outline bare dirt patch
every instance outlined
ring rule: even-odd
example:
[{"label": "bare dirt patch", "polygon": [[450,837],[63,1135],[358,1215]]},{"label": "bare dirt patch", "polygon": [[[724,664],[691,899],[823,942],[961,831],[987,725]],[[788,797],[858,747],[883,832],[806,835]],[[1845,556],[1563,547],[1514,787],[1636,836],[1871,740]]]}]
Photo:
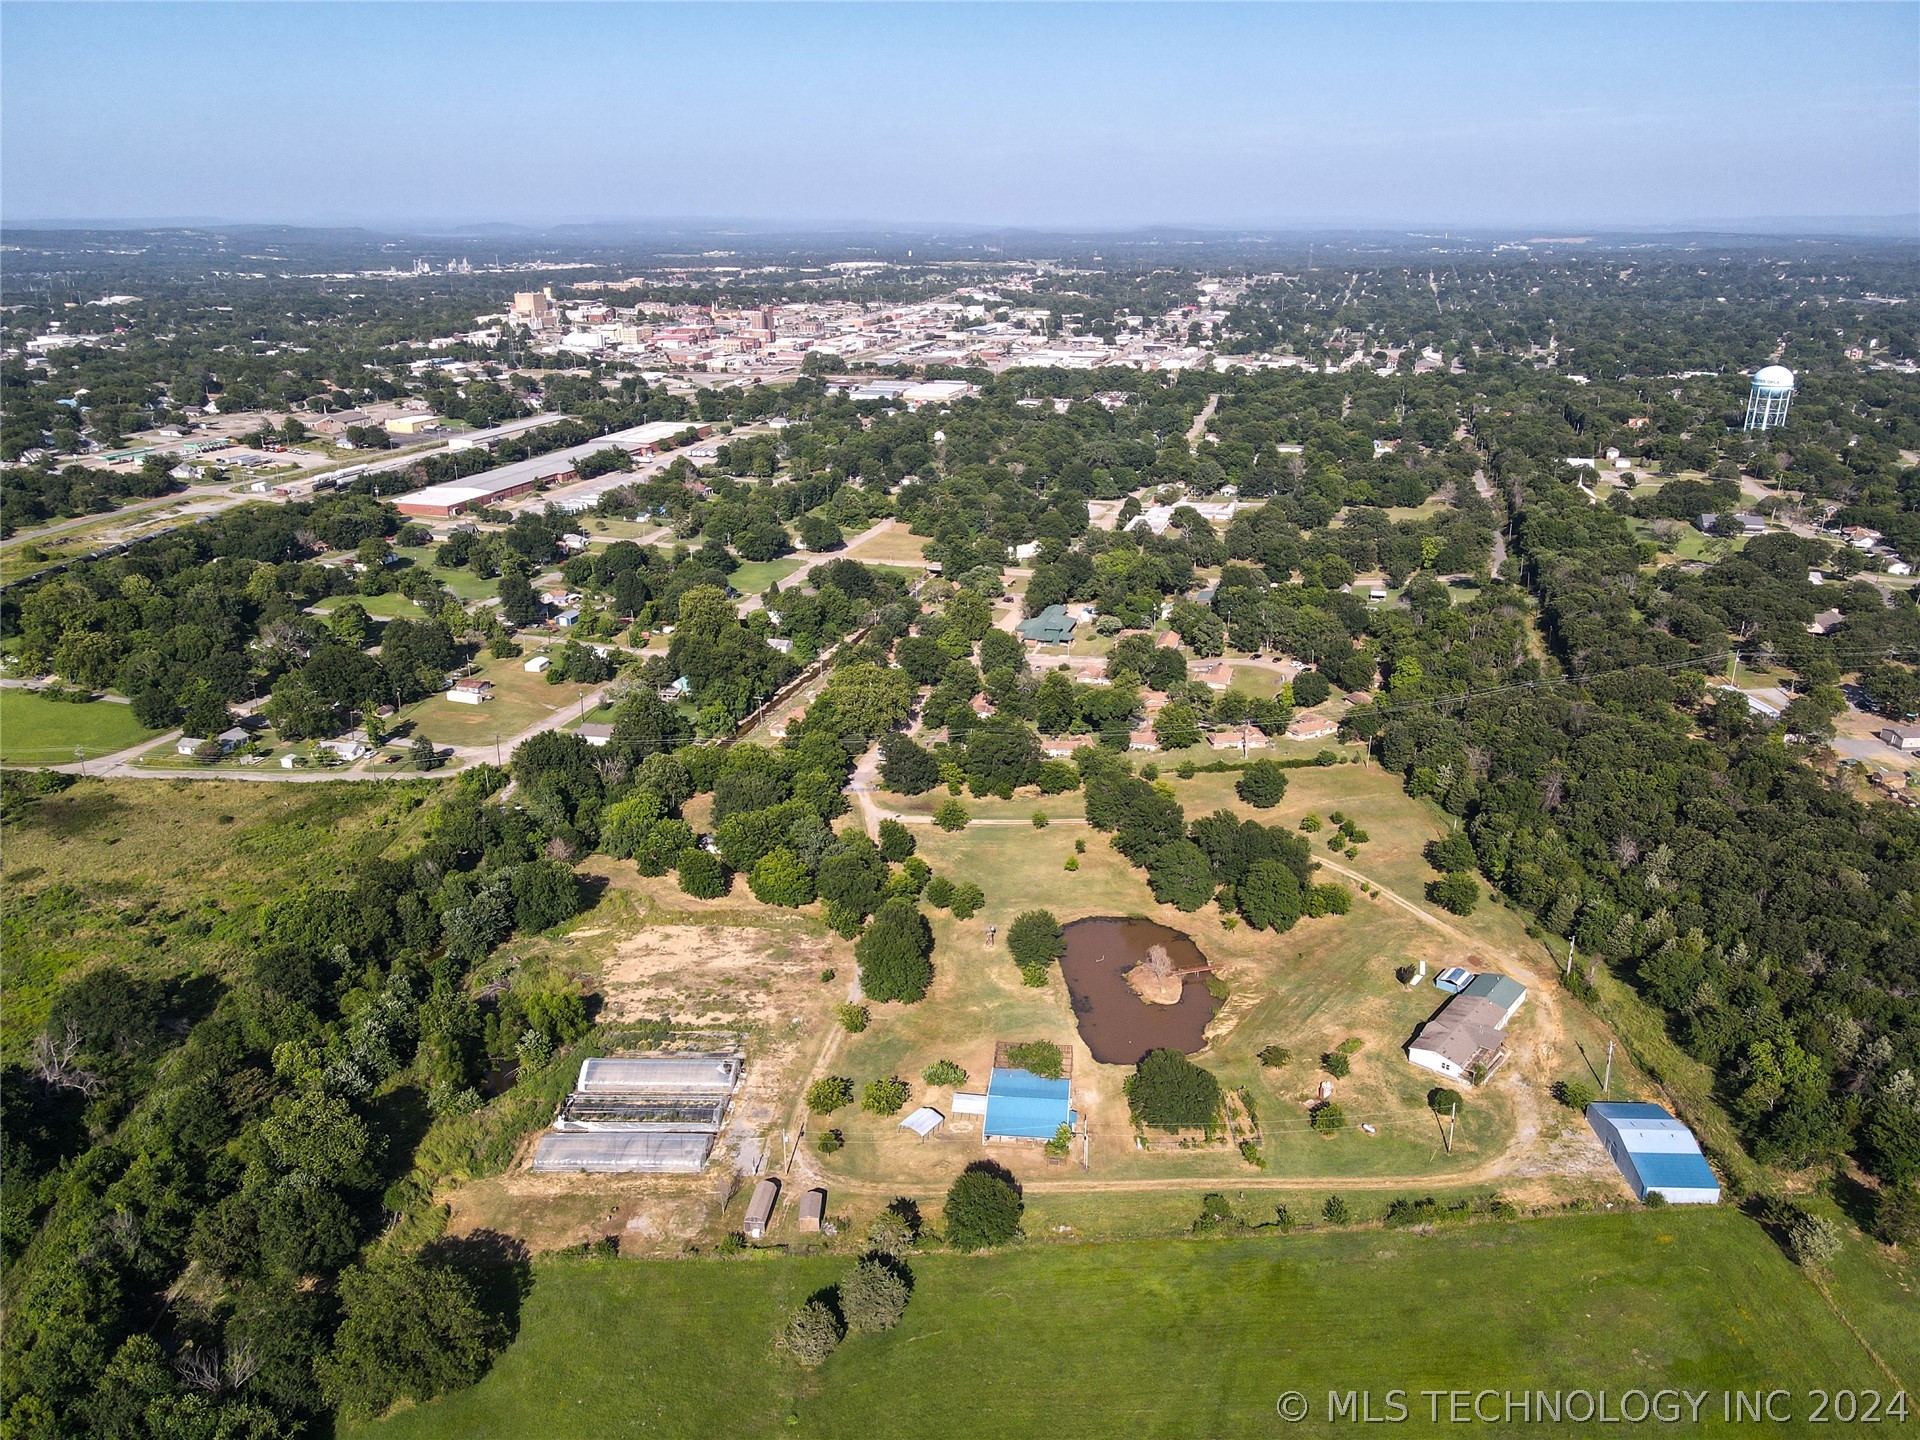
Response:
[{"label": "bare dirt patch", "polygon": [[684,1023],[707,1025],[779,1025],[802,1016],[819,985],[818,972],[831,962],[832,942],[825,937],[781,933],[738,925],[654,925],[618,942],[604,970],[603,981],[609,1014],[617,1020],[638,1020],[669,1013]]}]

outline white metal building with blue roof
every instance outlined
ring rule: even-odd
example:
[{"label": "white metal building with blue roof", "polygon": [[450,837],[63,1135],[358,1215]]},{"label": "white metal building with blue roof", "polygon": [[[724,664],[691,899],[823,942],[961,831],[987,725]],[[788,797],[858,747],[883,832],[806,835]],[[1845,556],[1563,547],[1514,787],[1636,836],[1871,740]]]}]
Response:
[{"label": "white metal building with blue roof", "polygon": [[1715,1204],[1720,1200],[1720,1186],[1691,1130],[1658,1104],[1631,1102],[1597,1102],[1586,1107],[1587,1120],[1639,1200],[1651,1193],[1658,1193],[1670,1204]]}]

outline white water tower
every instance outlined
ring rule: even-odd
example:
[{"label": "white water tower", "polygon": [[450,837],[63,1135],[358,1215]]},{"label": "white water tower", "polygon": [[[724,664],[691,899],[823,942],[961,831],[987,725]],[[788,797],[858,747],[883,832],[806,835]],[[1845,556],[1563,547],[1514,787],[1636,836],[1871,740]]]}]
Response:
[{"label": "white water tower", "polygon": [[1787,420],[1790,404],[1795,392],[1796,377],[1792,371],[1781,365],[1767,365],[1753,376],[1744,427],[1748,431],[1762,431],[1783,425]]}]

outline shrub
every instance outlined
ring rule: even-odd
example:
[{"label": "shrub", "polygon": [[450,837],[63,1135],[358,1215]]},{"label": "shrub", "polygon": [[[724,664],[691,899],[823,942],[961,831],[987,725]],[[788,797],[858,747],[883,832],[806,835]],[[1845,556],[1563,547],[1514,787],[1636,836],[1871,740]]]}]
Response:
[{"label": "shrub", "polygon": [[1032,988],[1042,988],[1046,986],[1051,972],[1048,967],[1037,965],[1025,965],[1019,967],[1023,985]]},{"label": "shrub", "polygon": [[984,903],[986,897],[979,886],[971,882],[963,882],[955,887],[951,901],[951,912],[956,919],[963,920],[970,919]]},{"label": "shrub", "polygon": [[898,864],[904,862],[915,853],[916,841],[909,827],[901,822],[893,819],[882,819],[878,827],[878,844],[882,857],[890,863]]},{"label": "shrub", "polygon": [[829,1155],[836,1153],[845,1146],[843,1131],[836,1128],[822,1131],[816,1141],[817,1147],[822,1154]]},{"label": "shrub", "polygon": [[1258,1169],[1266,1169],[1266,1163],[1254,1141],[1249,1139],[1240,1141],[1239,1152],[1244,1162]]},{"label": "shrub", "polygon": [[876,1216],[868,1231],[867,1242],[870,1249],[881,1255],[898,1256],[910,1248],[916,1239],[917,1228],[910,1202],[897,1201]]},{"label": "shrub", "polygon": [[863,1089],[860,1108],[865,1112],[885,1116],[896,1114],[905,1104],[910,1094],[909,1087],[905,1081],[892,1077],[868,1082]]},{"label": "shrub", "polygon": [[752,867],[749,880],[751,891],[761,903],[787,908],[797,908],[814,900],[814,880],[804,863],[790,850],[782,845],[762,857]]},{"label": "shrub", "polygon": [[1910,1184],[1890,1184],[1882,1186],[1876,1201],[1873,1216],[1873,1233],[1883,1244],[1909,1246],[1920,1240],[1920,1191]]},{"label": "shrub", "polygon": [[1073,1133],[1070,1125],[1062,1123],[1057,1129],[1053,1137],[1043,1144],[1043,1153],[1052,1158],[1060,1158],[1066,1156],[1070,1151],[1073,1138]]},{"label": "shrub", "polygon": [[1788,1248],[1796,1262],[1804,1267],[1813,1268],[1823,1266],[1839,1252],[1843,1241],[1843,1233],[1839,1225],[1828,1217],[1798,1209],[1785,1228]]},{"label": "shrub", "polygon": [[1324,1053],[1321,1057],[1321,1066],[1329,1074],[1337,1078],[1345,1078],[1350,1072],[1350,1062],[1347,1055],[1336,1050]]},{"label": "shrub", "polygon": [[1397,982],[1404,986],[1412,984],[1419,975],[1418,967],[1409,963],[1396,967],[1394,974]]},{"label": "shrub", "polygon": [[1597,1099],[1597,1093],[1591,1083],[1575,1079],[1558,1081],[1552,1087],[1555,1098],[1562,1106],[1581,1114]]},{"label": "shrub", "polygon": [[1190,1128],[1211,1128],[1216,1122],[1221,1108],[1221,1093],[1218,1079],[1177,1050],[1159,1049],[1149,1052],[1123,1086],[1135,1122],[1168,1131]]},{"label": "shrub", "polygon": [[1197,773],[1197,768],[1193,760],[1182,760],[1176,768],[1176,773],[1181,780],[1192,780]]},{"label": "shrub", "polygon": [[681,851],[676,861],[678,886],[683,892],[696,898],[710,899],[723,897],[730,889],[730,876],[723,862],[716,856],[697,847],[689,847]]},{"label": "shrub", "polygon": [[1343,1109],[1335,1101],[1325,1101],[1316,1105],[1311,1112],[1311,1128],[1318,1133],[1327,1134],[1335,1133],[1346,1126],[1347,1122]]},{"label": "shrub", "polygon": [[1009,928],[1007,939],[1008,947],[1016,963],[1023,968],[1031,966],[1045,967],[1056,963],[1065,952],[1065,943],[1062,927],[1051,912],[1042,908],[1021,913]]},{"label": "shrub", "polygon": [[1017,1235],[1024,1206],[1018,1187],[1009,1173],[992,1161],[976,1161],[957,1177],[947,1193],[944,1210],[947,1243],[956,1250],[969,1251],[1005,1244]]},{"label": "shrub", "polygon": [[1050,1041],[1038,1040],[1009,1045],[1007,1055],[1008,1065],[1046,1079],[1060,1079],[1064,1073],[1064,1055],[1060,1046]]},{"label": "shrub", "polygon": [[1341,1196],[1333,1195],[1328,1197],[1322,1208],[1322,1217],[1328,1224],[1341,1225],[1351,1223],[1352,1216],[1349,1207]]},{"label": "shrub", "polygon": [[965,805],[956,799],[948,799],[934,813],[934,823],[944,831],[954,832],[965,829],[970,819],[970,814]]},{"label": "shrub", "polygon": [[851,1103],[853,1098],[853,1086],[850,1078],[839,1076],[825,1076],[813,1083],[806,1092],[805,1101],[810,1111],[816,1114],[828,1114]]},{"label": "shrub", "polygon": [[1473,913],[1481,897],[1479,888],[1469,873],[1463,872],[1452,872],[1438,880],[1427,883],[1426,894],[1429,900],[1456,915],[1467,916]]},{"label": "shrub", "polygon": [[1034,828],[1043,829],[1048,827],[1050,819],[1046,812],[1038,810],[1032,813],[1031,821]]},{"label": "shrub", "polygon": [[1451,1115],[1461,1104],[1461,1098],[1458,1093],[1445,1087],[1434,1087],[1427,1092],[1426,1101],[1429,1109],[1437,1115]]},{"label": "shrub", "polygon": [[869,1027],[871,1016],[868,1007],[848,1002],[835,1007],[835,1016],[842,1028],[849,1033],[860,1033]]},{"label": "shrub", "polygon": [[1278,804],[1286,792],[1288,779],[1283,769],[1274,761],[1267,759],[1253,761],[1236,781],[1235,790],[1241,800],[1255,808],[1269,809]]},{"label": "shrub", "polygon": [[867,1258],[858,1262],[840,1288],[840,1306],[849,1330],[855,1332],[877,1332],[891,1329],[899,1322],[907,1305],[910,1293],[905,1280],[890,1264],[880,1258]]},{"label": "shrub", "polygon": [[841,1323],[831,1308],[821,1300],[815,1299],[804,1303],[789,1319],[781,1343],[801,1363],[811,1368],[822,1364],[836,1349],[842,1337]]},{"label": "shrub", "polygon": [[1087,849],[1087,841],[1083,838],[1075,838],[1074,847],[1076,854],[1085,854]]},{"label": "shrub", "polygon": [[1310,813],[1302,818],[1298,825],[1301,830],[1310,833],[1319,831],[1322,827],[1322,821],[1318,815]]},{"label": "shrub", "polygon": [[968,1072],[956,1063],[944,1059],[927,1066],[923,1072],[923,1081],[930,1086],[959,1086],[966,1082]]},{"label": "shrub", "polygon": [[951,904],[954,897],[955,888],[952,882],[944,876],[935,875],[928,880],[922,894],[928,903],[938,909],[945,909]]},{"label": "shrub", "polygon": [[1078,855],[1069,854],[1064,863],[1064,869],[1069,872],[1076,872],[1080,867]]},{"label": "shrub", "polygon": [[1278,1044],[1269,1044],[1259,1051],[1257,1057],[1262,1066],[1269,1068],[1277,1068],[1285,1065],[1291,1059],[1291,1052],[1288,1047]]}]

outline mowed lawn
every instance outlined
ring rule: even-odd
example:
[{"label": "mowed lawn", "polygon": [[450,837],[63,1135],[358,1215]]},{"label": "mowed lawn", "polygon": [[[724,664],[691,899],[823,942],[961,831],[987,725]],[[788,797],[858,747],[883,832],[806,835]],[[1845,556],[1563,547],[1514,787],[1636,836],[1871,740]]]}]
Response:
[{"label": "mowed lawn", "polygon": [[[1351,914],[1303,920],[1282,936],[1226,924],[1215,905],[1188,915],[1154,901],[1143,873],[1114,852],[1110,836],[1057,820],[1085,807],[1079,793],[1045,800],[967,801],[970,811],[1016,820],[949,834],[916,824],[917,851],[941,875],[978,882],[988,897],[980,913],[966,922],[933,910],[935,980],[924,1003],[874,1006],[872,1027],[840,1042],[829,1068],[857,1083],[895,1074],[913,1086],[913,1100],[950,1114],[951,1092],[922,1084],[921,1073],[934,1060],[951,1059],[970,1071],[970,1089],[984,1084],[996,1040],[1049,1039],[1072,1050],[1074,1103],[1089,1136],[1092,1179],[1181,1178],[1230,1186],[1242,1180],[1430,1177],[1435,1184],[1484,1164],[1513,1142],[1518,1087],[1531,1087],[1545,1145],[1562,1139],[1593,1175],[1567,1184],[1593,1193],[1624,1194],[1578,1117],[1544,1099],[1553,1079],[1587,1078],[1578,1048],[1604,1055],[1608,1036],[1580,1006],[1559,1003],[1563,1037],[1549,1024],[1551,959],[1512,912],[1485,903],[1469,918],[1444,917],[1460,940],[1328,870],[1354,893]],[[1228,985],[1229,996],[1197,1061],[1256,1108],[1265,1170],[1251,1168],[1228,1142],[1183,1148],[1160,1134],[1138,1149],[1121,1087],[1131,1067],[1095,1063],[1079,1038],[1064,984],[1057,973],[1040,989],[1023,986],[1003,938],[1022,910],[1047,907],[1063,921],[1090,915],[1144,915],[1192,935]],[[1354,764],[1290,770],[1287,796],[1273,810],[1255,811],[1235,797],[1233,772],[1170,780],[1190,819],[1223,808],[1292,830],[1311,812],[1324,822],[1311,838],[1315,858],[1331,860],[1329,812],[1352,814],[1371,836],[1348,866],[1419,905],[1430,870],[1420,847],[1444,831],[1444,817],[1375,766]],[[1397,965],[1426,960],[1429,976],[1453,962],[1483,967],[1487,955],[1518,955],[1544,997],[1516,1015],[1512,1032],[1523,1056],[1542,1055],[1467,1098],[1450,1153],[1425,1096],[1441,1079],[1406,1062],[1403,1043],[1445,1000],[1430,984],[1408,989],[1394,978]],[[960,1116],[924,1143],[887,1118],[848,1108],[814,1123],[842,1131],[845,1148],[813,1159],[827,1174],[922,1195],[980,1154],[978,1130]],[[1320,1056],[1350,1038],[1364,1042],[1334,1091],[1352,1123],[1335,1137],[1309,1133],[1308,1110],[1323,1079]],[[1000,1155],[1024,1180],[1046,1184],[1080,1176],[1079,1159],[1049,1161],[1031,1146]],[[1615,1065],[1616,1092],[1640,1099],[1653,1094],[1623,1055]],[[910,801],[882,791],[880,804],[921,811],[944,792]],[[1272,1069],[1256,1057],[1269,1043],[1286,1046],[1293,1059]],[[1054,813],[1057,822],[1036,830],[1023,817],[1038,807]],[[1077,840],[1088,844],[1075,871],[1064,868]],[[987,945],[988,923],[1003,937]]]},{"label": "mowed lawn", "polygon": [[555,711],[576,703],[591,687],[571,682],[549,684],[544,673],[528,673],[523,666],[538,652],[529,646],[524,656],[485,660],[477,676],[494,682],[493,699],[477,705],[455,702],[444,692],[433,694],[401,711],[398,718],[413,725],[409,734],[425,734],[438,745],[488,745],[497,736],[508,740]]},{"label": "mowed lawn", "polygon": [[77,748],[86,759],[119,751],[161,733],[140,725],[129,705],[103,699],[79,705],[51,700],[27,691],[11,688],[0,691],[0,759],[12,764],[43,765],[73,762]]},{"label": "mowed lawn", "polygon": [[766,590],[768,586],[784,580],[805,564],[805,556],[791,555],[764,562],[743,562],[728,578],[733,587],[744,595],[758,594]]},{"label": "mowed lawn", "polygon": [[[514,1343],[474,1389],[341,1433],[385,1440],[658,1436],[971,1437],[1249,1436],[1350,1434],[1353,1421],[1328,1422],[1328,1392],[1371,1388],[1378,1414],[1389,1389],[1409,1391],[1407,1434],[1435,1434],[1421,1390],[1713,1390],[1705,1431],[1738,1433],[1717,1423],[1720,1390],[1763,1387],[1791,1390],[1802,1417],[1809,1388],[1894,1389],[1823,1299],[1754,1224],[1732,1210],[1666,1211],[1474,1225],[1427,1235],[1373,1229],[1214,1240],[1035,1246],[986,1257],[913,1256],[914,1299],[897,1330],[853,1338],[811,1375],[774,1349],[790,1308],[845,1274],[851,1259],[553,1262],[540,1267]],[[1581,1424],[1509,1425],[1503,1420],[1472,1426],[1476,1434],[1546,1436],[1593,1434]],[[1281,1425],[1275,1403],[1288,1390],[1308,1396],[1308,1418]]]}]

